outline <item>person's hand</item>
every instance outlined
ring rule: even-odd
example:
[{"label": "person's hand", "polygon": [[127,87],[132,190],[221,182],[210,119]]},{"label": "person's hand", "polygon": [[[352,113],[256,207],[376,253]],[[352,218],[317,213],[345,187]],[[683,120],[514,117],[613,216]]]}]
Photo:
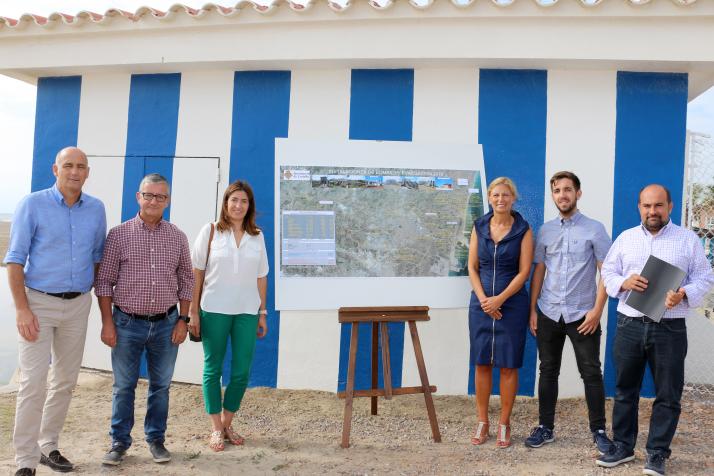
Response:
[{"label": "person's hand", "polygon": [[534,310],[530,312],[529,326],[531,334],[535,337],[537,333],[537,328],[538,316],[537,312]]},{"label": "person's hand", "polygon": [[179,345],[184,342],[187,336],[187,325],[184,321],[179,319],[176,324],[173,330],[171,340],[174,345]]},{"label": "person's hand", "polygon": [[585,335],[589,335],[595,333],[599,325],[602,313],[592,309],[586,313],[584,321],[578,326],[577,331],[581,334]]},{"label": "person's hand", "polygon": [[648,280],[645,278],[637,274],[633,274],[623,282],[621,286],[623,290],[632,290],[642,292],[647,288]]},{"label": "person's hand", "polygon": [[101,333],[101,341],[106,345],[112,348],[116,346],[117,338],[116,330],[114,322],[110,320],[110,321],[102,326]]},{"label": "person's hand", "polygon": [[501,299],[497,295],[492,297],[488,297],[482,300],[481,301],[481,307],[487,314],[491,315],[495,314],[499,310],[503,303]]},{"label": "person's hand", "polygon": [[19,334],[26,340],[30,342],[36,341],[39,335],[40,328],[38,318],[28,307],[27,309],[17,310],[16,315],[16,324]]},{"label": "person's hand", "polygon": [[196,337],[200,335],[200,317],[199,313],[189,311],[190,322],[189,322],[187,327],[189,332]]},{"label": "person's hand", "polygon": [[262,338],[266,336],[267,334],[268,329],[266,315],[264,314],[260,314],[258,322],[257,330],[257,334],[256,334],[258,338]]},{"label": "person's hand", "polygon": [[665,301],[665,306],[667,309],[671,309],[679,304],[684,298],[686,294],[684,288],[679,288],[677,292],[669,290],[667,293]]}]

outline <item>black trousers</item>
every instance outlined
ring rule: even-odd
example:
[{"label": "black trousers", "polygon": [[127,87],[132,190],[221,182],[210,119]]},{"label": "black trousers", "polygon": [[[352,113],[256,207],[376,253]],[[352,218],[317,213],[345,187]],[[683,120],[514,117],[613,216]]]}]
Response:
[{"label": "black trousers", "polygon": [[558,395],[558,381],[562,359],[562,354],[566,336],[570,339],[573,346],[579,372],[584,384],[585,396],[588,409],[590,431],[605,429],[606,420],[605,415],[605,399],[603,379],[599,354],[600,348],[601,330],[599,326],[593,334],[586,335],[578,333],[577,328],[584,322],[584,317],[577,321],[566,324],[562,317],[556,322],[546,316],[538,309],[537,343],[540,361],[540,375],[538,388],[539,404],[539,424],[551,429],[554,427],[555,412]]}]

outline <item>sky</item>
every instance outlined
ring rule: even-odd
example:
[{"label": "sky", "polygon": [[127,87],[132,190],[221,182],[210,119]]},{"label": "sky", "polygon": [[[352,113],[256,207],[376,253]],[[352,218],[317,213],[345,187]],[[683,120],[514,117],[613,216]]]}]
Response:
[{"label": "sky", "polygon": [[[33,143],[36,88],[32,85],[0,75],[0,143],[3,149],[3,169],[2,185],[0,189],[0,214],[11,213],[22,196],[30,191],[30,181]],[[143,1],[129,0],[0,0],[0,16],[15,18],[28,11],[45,17],[57,11],[74,15],[83,9],[103,13],[110,8],[117,8],[133,12],[141,6],[146,5],[159,9],[165,9],[178,2],[174,0],[147,0]],[[714,87],[688,104],[687,129],[714,137]],[[219,4],[228,5],[235,4],[234,0],[218,0]],[[185,1],[189,6],[199,8],[203,3]],[[260,4],[268,0],[259,0]]]}]

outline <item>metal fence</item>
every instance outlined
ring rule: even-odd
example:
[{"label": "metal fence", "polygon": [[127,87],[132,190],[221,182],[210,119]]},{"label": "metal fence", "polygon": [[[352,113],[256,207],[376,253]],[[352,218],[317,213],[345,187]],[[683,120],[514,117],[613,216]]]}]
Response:
[{"label": "metal fence", "polygon": [[[693,230],[699,236],[710,264],[714,267],[714,138],[704,134],[688,131],[687,136],[686,164],[683,202],[682,209],[683,225]],[[688,354],[685,366],[685,398],[710,401],[714,402],[714,365],[712,365],[712,355],[714,351],[714,290],[705,299],[702,305],[694,311],[688,320],[688,337],[689,343]]]}]

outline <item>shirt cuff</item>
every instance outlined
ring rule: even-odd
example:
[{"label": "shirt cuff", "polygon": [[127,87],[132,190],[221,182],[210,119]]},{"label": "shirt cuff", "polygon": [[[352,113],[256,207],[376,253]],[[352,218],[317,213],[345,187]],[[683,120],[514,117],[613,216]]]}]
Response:
[{"label": "shirt cuff", "polygon": [[113,297],[113,290],[111,286],[109,285],[99,284],[95,283],[94,287],[95,295],[98,297]]},{"label": "shirt cuff", "polygon": [[622,285],[626,279],[626,278],[618,276],[610,279],[606,281],[606,290],[608,295],[613,298],[618,298],[624,295],[625,291],[621,291]]}]

